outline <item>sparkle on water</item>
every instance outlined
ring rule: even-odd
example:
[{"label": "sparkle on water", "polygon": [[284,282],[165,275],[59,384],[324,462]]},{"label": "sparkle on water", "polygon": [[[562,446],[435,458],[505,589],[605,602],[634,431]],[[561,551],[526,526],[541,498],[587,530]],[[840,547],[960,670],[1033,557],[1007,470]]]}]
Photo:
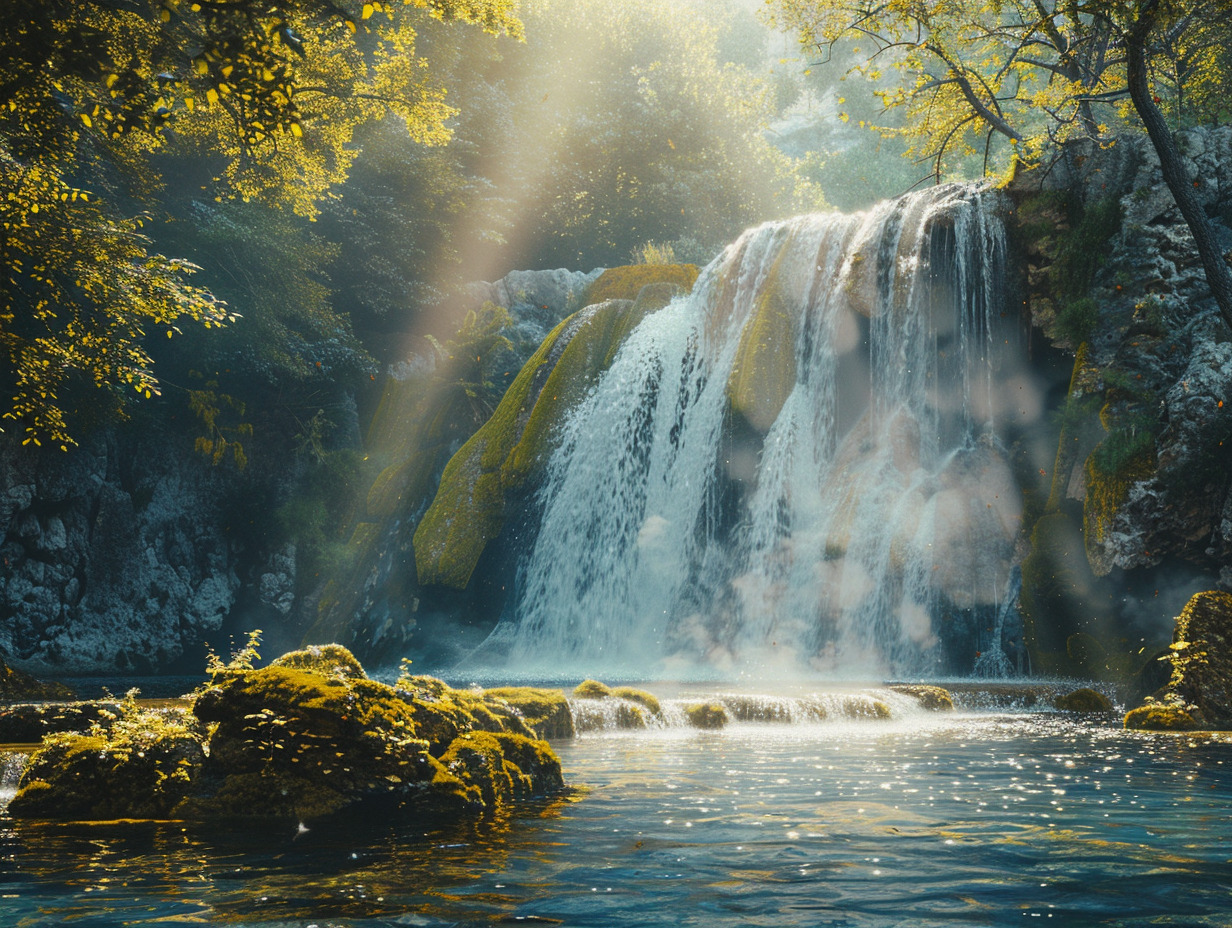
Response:
[{"label": "sparkle on water", "polygon": [[1232,797],[1232,743],[1217,736],[1148,736],[1047,713],[962,712],[955,714],[905,714],[892,721],[809,724],[734,724],[719,733],[674,729],[590,734],[557,746],[575,793],[502,818],[440,829],[372,823],[364,827],[271,830],[242,825],[202,832],[180,823],[39,824],[0,820],[0,922],[25,928],[67,924],[89,928],[227,923],[248,926],[338,926],[544,924],[591,926],[906,926],[1031,924],[1034,918],[1065,925],[1227,925],[1232,915],[1232,844],[1226,824]]}]

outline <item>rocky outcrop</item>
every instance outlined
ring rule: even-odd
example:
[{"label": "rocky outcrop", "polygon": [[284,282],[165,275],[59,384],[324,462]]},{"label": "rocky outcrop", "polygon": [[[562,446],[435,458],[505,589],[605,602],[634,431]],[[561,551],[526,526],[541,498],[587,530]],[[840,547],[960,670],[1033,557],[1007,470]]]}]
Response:
[{"label": "rocky outcrop", "polygon": [[558,760],[546,743],[536,738],[506,701],[451,689],[433,678],[402,678],[394,687],[370,679],[346,649],[330,646],[289,655],[261,670],[222,668],[194,698],[191,710],[147,710],[130,700],[110,725],[94,725],[88,732],[51,735],[31,759],[8,811],[16,817],[83,820],[174,817],[187,819],[272,818],[303,822],[347,814],[470,815],[496,811],[517,800],[559,791],[564,785]]},{"label": "rocky outcrop", "polygon": [[235,550],[226,530],[220,474],[204,460],[153,435],[138,440],[110,434],[68,453],[33,450],[9,440],[0,444],[0,549],[5,567],[0,573],[0,653],[34,673],[77,672],[109,673],[162,671],[205,638],[216,634],[234,604],[240,583],[235,567]]},{"label": "rocky outcrop", "polygon": [[[1076,353],[1071,382],[1061,411],[1054,467],[1041,467],[1051,485],[1047,501],[1024,527],[1022,604],[1035,667],[1041,671],[1124,679],[1141,669],[1143,642],[1148,653],[1166,632],[1164,622],[1194,590],[1232,584],[1232,341],[1212,299],[1192,238],[1163,180],[1158,158],[1145,138],[1129,137],[1104,150],[1072,145],[1050,170],[1020,174],[1011,185],[1032,320],[1055,345]],[[1232,249],[1232,127],[1183,131],[1177,136],[1196,189],[1226,249]],[[1161,591],[1172,598],[1166,612],[1161,607]],[[1127,593],[1135,584],[1147,594]]]},{"label": "rocky outcrop", "polygon": [[[1094,429],[1070,426],[1070,453],[1059,456],[1054,485],[1084,504],[1086,553],[1096,574],[1158,565],[1169,557],[1180,557],[1218,575],[1232,564],[1232,526],[1228,476],[1232,455],[1232,345],[1211,297],[1192,238],[1162,178],[1158,157],[1145,138],[1127,137],[1106,151],[1074,148],[1042,179],[1021,175],[1010,188],[1021,204],[1020,224],[1027,239],[1032,317],[1054,341],[1075,348],[1086,345],[1070,391],[1070,410],[1084,409]],[[1232,249],[1232,127],[1188,130],[1177,135],[1194,185],[1226,249]]]}]

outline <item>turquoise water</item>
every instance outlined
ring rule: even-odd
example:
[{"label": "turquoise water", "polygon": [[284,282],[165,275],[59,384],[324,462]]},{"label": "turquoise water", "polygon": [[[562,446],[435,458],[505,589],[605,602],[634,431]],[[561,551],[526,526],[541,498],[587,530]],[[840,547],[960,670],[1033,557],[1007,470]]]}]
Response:
[{"label": "turquoise water", "polygon": [[1232,925],[1232,742],[1208,736],[1141,735],[1048,714],[968,713],[914,716],[891,722],[734,725],[723,731],[598,732],[557,746],[575,792],[511,816],[443,830],[360,822],[346,831],[274,831],[240,825],[205,831],[175,823],[37,824],[0,819],[0,924],[8,926],[175,926],[222,923],[249,926],[413,926],[543,924],[590,926],[987,926],[1035,924],[1191,926]]}]

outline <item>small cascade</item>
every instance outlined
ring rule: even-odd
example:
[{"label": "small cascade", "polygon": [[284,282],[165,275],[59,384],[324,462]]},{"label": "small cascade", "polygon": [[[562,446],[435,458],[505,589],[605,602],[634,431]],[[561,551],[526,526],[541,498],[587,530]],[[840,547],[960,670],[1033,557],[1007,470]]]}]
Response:
[{"label": "small cascade", "polygon": [[570,698],[568,702],[576,734],[655,730],[684,730],[698,727],[690,710],[698,706],[711,706],[720,708],[723,723],[807,725],[898,720],[925,715],[926,711],[917,699],[888,688],[860,692],[818,693],[796,696],[718,692],[687,697],[659,698],[659,711],[653,712],[643,704],[620,698]]},{"label": "small cascade", "polygon": [[16,794],[19,781],[21,776],[29,762],[29,753],[22,751],[5,751],[0,753],[0,807],[7,806],[8,801]]},{"label": "small cascade", "polygon": [[803,671],[851,679],[971,672],[979,645],[971,636],[1003,612],[1022,504],[1002,439],[1015,414],[1016,327],[1003,310],[1005,246],[997,194],[973,186],[948,185],[909,195],[860,215],[810,215],[749,230],[704,271],[692,294],[647,317],[629,337],[609,368],[568,419],[539,495],[542,516],[536,542],[521,568],[517,605],[490,640],[519,669],[560,667],[607,676],[686,675],[697,668],[771,675]]}]

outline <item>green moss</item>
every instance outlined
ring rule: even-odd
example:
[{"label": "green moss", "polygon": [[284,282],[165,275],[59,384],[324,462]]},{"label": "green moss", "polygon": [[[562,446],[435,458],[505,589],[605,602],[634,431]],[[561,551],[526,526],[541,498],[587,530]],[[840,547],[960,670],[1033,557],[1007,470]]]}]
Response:
[{"label": "green moss", "polygon": [[1088,714],[1112,712],[1113,705],[1106,695],[1089,688],[1081,688],[1055,698],[1054,704],[1057,709],[1070,712]]},{"label": "green moss", "polygon": [[509,687],[485,690],[483,696],[490,703],[503,703],[515,711],[540,738],[572,738],[575,733],[573,721],[566,697],[561,691],[528,687]]},{"label": "green moss", "polygon": [[1081,344],[1089,339],[1098,321],[1099,308],[1095,300],[1089,297],[1084,297],[1063,303],[1056,317],[1055,326],[1057,334],[1064,338],[1073,345]]},{"label": "green moss", "polygon": [[1088,561],[1095,576],[1106,576],[1114,566],[1102,548],[1108,536],[1115,516],[1128,499],[1130,489],[1135,483],[1152,478],[1157,469],[1154,435],[1149,431],[1133,434],[1120,429],[1110,433],[1087,459],[1085,467],[1087,483],[1083,506],[1083,520],[1085,549]]},{"label": "green moss", "polygon": [[217,785],[210,796],[192,803],[188,815],[293,815],[302,818],[330,814],[358,801],[380,799],[395,801],[432,772],[426,760],[427,742],[418,738],[414,708],[399,697],[393,688],[372,680],[323,675],[310,670],[271,666],[258,670],[227,674],[220,684],[208,687],[194,704],[194,712],[201,721],[215,724],[204,774]]},{"label": "green moss", "polygon": [[1232,594],[1221,591],[1204,591],[1193,595],[1176,619],[1173,642],[1170,646],[1171,674],[1167,689],[1194,710],[1207,726],[1222,729],[1232,729]]},{"label": "green moss", "polygon": [[728,719],[726,710],[722,705],[713,703],[698,703],[685,705],[685,712],[691,726],[702,729],[719,729],[725,726]]},{"label": "green moss", "polygon": [[573,695],[578,698],[591,699],[606,699],[613,695],[611,688],[599,681],[588,679],[579,684],[573,691]]},{"label": "green moss", "polygon": [[502,807],[513,801],[551,793],[562,789],[564,784],[559,761],[545,742],[519,735],[505,733],[471,732],[458,737],[440,759],[442,767],[457,780],[476,790],[485,808],[491,811]]},{"label": "green moss", "polygon": [[1085,296],[1097,272],[1104,264],[1109,253],[1108,242],[1121,229],[1122,209],[1118,198],[1110,196],[1090,204],[1081,211],[1078,221],[1069,230],[1058,237],[1055,259],[1049,271],[1054,290],[1064,298],[1079,299]]},{"label": "green moss", "polygon": [[893,691],[914,697],[923,708],[930,711],[953,711],[954,707],[951,694],[942,687],[922,684],[897,684],[890,687]]},{"label": "green moss", "polygon": [[696,265],[686,264],[668,265],[641,264],[606,269],[591,286],[586,295],[586,303],[595,304],[610,300],[636,300],[645,286],[661,283],[675,284],[686,290],[691,290],[700,272]]},{"label": "green moss", "polygon": [[349,650],[339,644],[311,645],[305,649],[288,652],[271,662],[270,666],[310,671],[328,677],[336,676],[346,679],[363,679],[367,676],[362,666]]},{"label": "green moss", "polygon": [[744,328],[727,387],[727,392],[731,410],[757,432],[764,435],[774,422],[795,385],[797,371],[795,355],[796,333],[796,312],[783,296],[777,277],[778,264],[769,273],[754,311]]},{"label": "green moss", "polygon": [[86,733],[95,728],[107,729],[122,710],[121,704],[113,702],[76,702],[78,703],[48,705],[31,703],[0,707],[0,744],[27,744],[40,743],[45,735],[71,732]]},{"label": "green moss", "polygon": [[611,690],[611,695],[617,698],[633,702],[643,706],[654,715],[658,716],[662,714],[660,702],[654,695],[648,692],[630,687],[618,687]]},{"label": "green moss", "polygon": [[464,589],[487,544],[495,538],[504,526],[506,493],[522,486],[537,473],[554,446],[555,431],[568,412],[589,390],[597,376],[609,366],[617,348],[644,312],[628,302],[612,302],[569,317],[553,330],[519,373],[491,417],[450,460],[444,470],[436,496],[414,532],[414,548],[419,582]]},{"label": "green moss", "polygon": [[0,658],[0,702],[39,701],[66,701],[75,699],[75,695],[71,689],[63,684],[41,681],[27,674],[10,667]]},{"label": "green moss", "polygon": [[1192,716],[1182,707],[1157,704],[1149,704],[1134,709],[1127,713],[1124,719],[1124,728],[1136,730],[1183,731],[1197,730],[1199,726]]},{"label": "green moss", "polygon": [[131,699],[125,703],[118,718],[105,730],[97,726],[89,732],[49,735],[31,757],[7,811],[14,817],[68,820],[108,820],[122,818],[166,818],[189,793],[204,761],[203,733],[185,711],[154,711],[138,708]]},{"label": "green moss", "polygon": [[444,682],[432,677],[402,675],[395,685],[397,693],[411,706],[415,721],[417,736],[429,741],[429,752],[438,758],[446,751],[451,742],[461,734],[473,731],[504,732],[533,737],[534,732],[516,711],[509,706],[480,693],[450,688]]}]

